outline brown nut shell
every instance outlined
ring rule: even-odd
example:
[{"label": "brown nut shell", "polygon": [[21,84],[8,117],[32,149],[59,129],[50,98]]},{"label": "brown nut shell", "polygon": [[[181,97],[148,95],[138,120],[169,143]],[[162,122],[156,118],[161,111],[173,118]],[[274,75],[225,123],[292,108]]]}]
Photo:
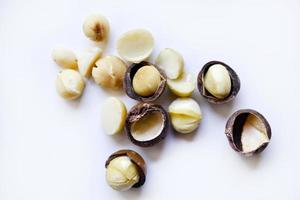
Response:
[{"label": "brown nut shell", "polygon": [[126,149],[122,150],[120,150],[115,152],[111,155],[110,155],[105,164],[106,169],[107,167],[112,160],[118,157],[123,156],[127,156],[136,166],[140,177],[139,182],[138,182],[134,185],[132,187],[136,188],[140,187],[145,183],[146,179],[146,164],[144,160],[141,155],[136,152],[132,150]]},{"label": "brown nut shell", "polygon": [[[270,141],[271,137],[271,128],[268,122],[263,115],[256,111],[251,109],[241,109],[232,114],[228,120],[226,125],[225,132],[230,145],[235,151],[240,153],[246,156],[251,156],[257,154],[261,152],[266,148]],[[245,137],[244,142],[242,137],[243,131],[247,132],[246,134],[252,133],[248,131],[251,126],[253,135],[253,130],[259,131],[263,131],[262,135],[263,133],[264,142],[260,137],[258,141],[256,136],[256,141],[252,139],[251,141]],[[248,142],[253,144],[254,141],[259,144],[255,149],[249,150],[244,149],[244,143]],[[250,119],[250,116],[252,121],[246,121]],[[246,123],[250,123],[249,124],[245,126]]]},{"label": "brown nut shell", "polygon": [[[222,62],[218,61],[211,61],[206,64],[205,64],[201,70],[198,75],[197,81],[198,89],[201,95],[209,102],[215,104],[221,104],[226,103],[234,99],[238,93],[240,89],[240,80],[238,76],[234,70],[226,64]],[[228,96],[222,99],[220,99],[214,96],[208,92],[209,91],[205,89],[204,82],[204,78],[209,68],[215,64],[219,64],[225,67],[227,70],[230,76],[231,82],[231,90]]]},{"label": "brown nut shell", "polygon": [[[125,131],[128,137],[132,143],[138,146],[143,147],[149,147],[154,145],[158,143],[164,139],[166,137],[169,126],[169,118],[167,113],[163,108],[162,106],[156,104],[143,102],[140,102],[131,109],[127,116],[125,123]],[[153,113],[159,113],[161,116],[162,122],[162,126],[160,130],[155,134],[155,137],[152,137],[147,140],[138,140],[133,136],[132,127],[132,126],[140,120],[141,120]],[[144,127],[146,128],[149,126],[145,122]]]},{"label": "brown nut shell", "polygon": [[[125,74],[124,82],[123,86],[126,93],[130,98],[140,101],[145,102],[152,102],[159,98],[161,96],[165,89],[166,85],[166,77],[163,71],[153,64],[148,62],[143,61],[141,62],[136,64],[134,63],[129,66]],[[145,97],[139,95],[134,91],[133,86],[132,84],[135,73],[142,67],[147,66],[147,65],[154,66],[160,73],[161,77],[161,81],[159,86],[153,95]]]}]

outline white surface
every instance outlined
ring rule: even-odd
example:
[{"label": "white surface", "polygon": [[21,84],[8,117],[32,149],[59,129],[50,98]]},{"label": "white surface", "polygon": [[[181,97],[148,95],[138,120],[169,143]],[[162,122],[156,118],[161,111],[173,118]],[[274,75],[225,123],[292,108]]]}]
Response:
[{"label": "white surface", "polygon": [[[128,1],[124,0],[106,1],[63,1],[59,0],[45,1],[1,0],[0,5],[0,175],[0,200],[88,200],[111,199],[233,199],[284,199],[293,200],[300,199],[300,162],[299,149],[300,135],[298,126],[299,122],[300,100],[299,90],[300,14],[300,2],[296,0],[237,1],[232,0],[196,1],[186,0],[179,4],[174,1]],[[154,57],[162,48],[171,47],[182,53],[186,64],[186,69],[197,74],[202,66],[208,61],[216,59],[226,62],[236,70],[242,81],[241,91],[233,103],[221,106],[211,106],[195,91],[194,97],[200,104],[204,117],[200,127],[195,134],[186,136],[176,136],[170,133],[164,142],[152,148],[139,148],[130,143],[125,136],[111,137],[102,132],[100,120],[100,108],[104,98],[109,95],[116,95],[125,101],[128,109],[135,103],[122,94],[104,91],[90,80],[80,101],[68,102],[62,99],[56,94],[54,82],[59,69],[51,59],[51,49],[60,44],[73,49],[77,52],[94,44],[85,38],[81,29],[83,20],[86,15],[96,11],[102,13],[109,19],[111,27],[111,38],[105,54],[116,54],[115,46],[117,38],[121,33],[133,28],[146,28],[153,33],[156,43]],[[266,116],[272,127],[273,135],[270,145],[259,157],[243,158],[231,149],[224,134],[224,125],[229,115],[238,108],[255,108]],[[148,174],[146,184],[140,189],[122,193],[114,191],[106,185],[104,163],[107,157],[113,152],[122,148],[131,148],[142,154],[148,165]],[[163,103],[165,107],[172,98],[166,94]]]}]

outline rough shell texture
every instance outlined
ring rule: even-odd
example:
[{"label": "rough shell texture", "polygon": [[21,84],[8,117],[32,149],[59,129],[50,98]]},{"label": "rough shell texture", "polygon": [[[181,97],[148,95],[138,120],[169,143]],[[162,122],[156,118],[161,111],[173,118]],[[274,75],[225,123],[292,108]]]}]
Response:
[{"label": "rough shell texture", "polygon": [[[165,72],[163,72],[153,64],[148,62],[143,61],[143,62],[137,64],[133,64],[128,67],[126,72],[125,75],[123,86],[126,93],[130,98],[140,101],[145,102],[150,102],[154,101],[160,97],[164,91],[166,86],[166,77],[164,73]],[[136,72],[137,72],[141,67],[149,65],[156,67],[156,69],[160,72],[161,76],[161,82],[158,88],[154,94],[150,96],[146,97],[143,97],[139,95],[136,93],[135,92],[132,85],[133,78]]]},{"label": "rough shell texture", "polygon": [[[197,80],[198,88],[198,89],[202,96],[206,99],[211,103],[217,104],[221,104],[226,103],[234,99],[238,93],[240,89],[240,80],[238,76],[235,71],[226,64],[222,62],[218,61],[211,61],[204,65],[200,72],[199,72]],[[216,64],[220,64],[224,66],[228,71],[231,79],[231,90],[229,95],[223,99],[219,99],[215,97],[206,90],[204,86],[204,79],[205,75],[208,70],[210,66],[214,65]]]},{"label": "rough shell texture", "polygon": [[[128,137],[131,141],[133,143],[138,146],[145,147],[149,147],[154,145],[162,140],[166,137],[169,125],[169,118],[167,112],[159,105],[154,104],[150,103],[145,103],[141,102],[134,106],[130,111],[127,116],[125,123],[125,131]],[[131,126],[140,119],[148,114],[152,113],[153,112],[159,112],[162,114],[163,118],[163,128],[158,136],[150,140],[144,141],[139,141],[134,138],[131,133]]]},{"label": "rough shell texture", "polygon": [[263,151],[267,146],[269,142],[265,143],[259,147],[255,150],[250,152],[244,152],[242,147],[241,138],[241,134],[243,127],[244,124],[248,115],[251,114],[253,115],[262,121],[266,129],[266,130],[267,135],[270,141],[271,137],[271,128],[268,122],[263,115],[256,111],[251,109],[241,109],[232,114],[228,120],[226,125],[225,132],[226,135],[230,145],[234,150],[246,156],[251,156],[255,154],[257,154]]},{"label": "rough shell texture", "polygon": [[140,156],[137,152],[127,149],[123,149],[125,150],[120,150],[110,155],[105,164],[105,166],[106,168],[113,159],[118,157],[121,156],[126,156],[130,158],[130,159],[137,167],[138,172],[140,177],[139,182],[132,186],[136,188],[137,188],[141,186],[145,183],[146,177],[146,164],[144,160],[141,155]]}]

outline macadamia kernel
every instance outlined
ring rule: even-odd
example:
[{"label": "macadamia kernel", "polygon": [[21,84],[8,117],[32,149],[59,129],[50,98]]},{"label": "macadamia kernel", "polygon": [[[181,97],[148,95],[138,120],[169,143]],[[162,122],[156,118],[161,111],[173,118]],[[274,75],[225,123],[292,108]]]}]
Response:
[{"label": "macadamia kernel", "polygon": [[176,51],[172,49],[168,48],[166,48],[161,51],[156,60],[156,65],[165,72],[166,75],[168,79],[176,79],[180,77],[183,72],[184,64],[183,57]]},{"label": "macadamia kernel", "polygon": [[76,55],[74,54],[72,50],[61,47],[59,48],[55,48],[52,52],[52,57],[55,62],[60,66],[63,68],[68,69],[76,69],[78,68]]},{"label": "macadamia kernel", "polygon": [[83,31],[84,33],[90,40],[98,42],[102,42],[107,40],[108,39],[109,31],[109,23],[107,19],[103,16],[99,14],[92,14],[88,16],[87,16],[83,24]]},{"label": "macadamia kernel", "polygon": [[152,52],[154,45],[154,39],[152,35],[149,31],[142,29],[135,29],[127,32],[121,35],[117,42],[117,50],[120,56],[127,61],[133,62],[134,63],[138,63],[144,60],[149,57]]},{"label": "macadamia kernel", "polygon": [[191,96],[196,86],[196,79],[193,75],[188,73],[183,73],[179,78],[174,80],[170,79],[167,79],[167,84],[170,90],[175,94],[180,97],[186,97]]},{"label": "macadamia kernel", "polygon": [[190,98],[178,98],[175,100],[170,104],[168,112],[169,112],[171,118],[171,122],[173,127],[177,132],[182,133],[184,134],[193,132],[198,127],[200,122],[202,118],[202,113],[200,107],[196,101]]},{"label": "macadamia kernel", "polygon": [[140,177],[136,166],[130,159],[129,157],[125,156],[120,156],[110,161],[109,165],[107,166],[106,173],[106,180],[109,185],[114,189],[120,191],[124,191],[128,190],[134,185],[138,182]]},{"label": "macadamia kernel", "polygon": [[153,66],[147,65],[148,66],[144,66],[139,69],[134,76],[133,81],[133,88],[135,92],[139,95],[144,97],[153,95],[158,88],[161,82],[161,76],[159,71]]},{"label": "macadamia kernel", "polygon": [[93,77],[95,82],[101,86],[108,88],[113,88],[113,89],[122,87],[125,74],[127,67],[127,65],[119,58],[115,56],[107,56],[100,59],[96,62],[96,66],[93,67],[92,73],[92,77]]},{"label": "macadamia kernel", "polygon": [[122,101],[117,98],[113,97],[108,97],[104,102],[102,108],[102,125],[106,134],[110,135],[114,135],[118,133],[124,128],[127,112],[125,105]]},{"label": "macadamia kernel", "polygon": [[231,79],[229,74],[227,70],[223,65],[219,64],[215,64],[210,67],[209,68],[205,75],[204,79],[204,83],[205,89],[209,91],[212,95],[220,99],[222,99],[226,97],[230,94],[231,88]]},{"label": "macadamia kernel", "polygon": [[81,75],[87,78],[89,78],[92,72],[92,68],[93,68],[97,60],[101,57],[102,53],[102,49],[97,47],[91,47],[82,52],[78,58],[78,65],[79,71]]},{"label": "macadamia kernel", "polygon": [[56,80],[56,88],[59,95],[66,99],[75,99],[81,96],[82,93],[85,86],[85,83],[79,72],[69,69],[67,69],[60,72],[59,73]]}]

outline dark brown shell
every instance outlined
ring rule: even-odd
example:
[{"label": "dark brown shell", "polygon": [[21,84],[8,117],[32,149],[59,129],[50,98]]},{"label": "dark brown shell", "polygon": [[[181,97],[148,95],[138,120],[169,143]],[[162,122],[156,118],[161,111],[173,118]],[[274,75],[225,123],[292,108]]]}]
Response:
[{"label": "dark brown shell", "polygon": [[[149,103],[144,102],[140,102],[131,109],[127,116],[125,123],[125,131],[127,135],[131,142],[138,146],[145,147],[153,146],[154,145],[162,140],[166,137],[169,125],[169,118],[167,113],[160,105]],[[134,138],[131,133],[131,127],[133,123],[138,121],[139,120],[143,117],[152,112],[158,112],[162,113],[164,126],[160,134],[155,138],[151,140],[145,141],[139,141]]]},{"label": "dark brown shell", "polygon": [[138,172],[140,177],[139,182],[132,186],[136,188],[137,188],[141,186],[145,183],[146,179],[146,164],[144,160],[141,155],[136,152],[132,150],[126,149],[122,150],[120,150],[116,152],[115,152],[111,155],[110,155],[105,164],[106,169],[107,167],[112,160],[120,156],[126,156],[130,158],[130,159],[137,167]]},{"label": "dark brown shell", "polygon": [[[143,62],[138,63],[136,64],[134,63],[128,67],[126,73],[125,72],[124,82],[123,86],[126,93],[130,98],[140,101],[145,102],[152,102],[159,98],[161,96],[165,89],[166,85],[166,77],[163,71],[158,68],[158,67],[151,63],[143,61]],[[135,92],[132,85],[133,78],[136,72],[137,72],[141,67],[149,65],[153,66],[160,72],[161,76],[161,82],[158,88],[154,94],[150,96],[146,97],[141,96],[136,93]]]},{"label": "dark brown shell", "polygon": [[260,119],[263,123],[266,129],[267,134],[270,142],[271,136],[271,128],[268,122],[263,115],[256,111],[251,109],[241,109],[232,114],[228,120],[226,125],[225,132],[226,135],[230,145],[234,150],[244,155],[249,156],[260,153],[261,152],[266,148],[269,143],[269,142],[265,143],[252,152],[244,152],[242,147],[241,138],[241,133],[243,129],[243,126],[249,114],[251,114]]},{"label": "dark brown shell", "polygon": [[[234,70],[226,64],[222,62],[218,61],[211,61],[204,65],[200,72],[199,72],[197,80],[198,88],[199,91],[201,95],[211,103],[217,104],[221,104],[226,103],[234,99],[238,93],[240,89],[240,80],[238,76]],[[224,66],[227,70],[229,73],[231,80],[231,90],[229,95],[223,99],[220,99],[214,96],[207,91],[204,86],[204,79],[205,75],[210,67],[216,64],[220,64]]]}]

